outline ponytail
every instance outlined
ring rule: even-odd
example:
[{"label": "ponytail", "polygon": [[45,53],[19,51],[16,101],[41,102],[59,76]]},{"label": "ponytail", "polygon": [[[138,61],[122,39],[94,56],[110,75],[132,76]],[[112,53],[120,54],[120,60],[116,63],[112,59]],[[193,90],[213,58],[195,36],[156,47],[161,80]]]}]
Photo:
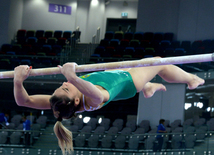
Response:
[{"label": "ponytail", "polygon": [[79,110],[81,107],[81,105],[79,103],[76,107],[74,104],[74,99],[71,99],[65,96],[61,97],[58,97],[54,95],[50,99],[51,107],[54,113],[54,115],[57,119],[57,121],[55,125],[54,126],[54,130],[55,134],[58,139],[58,143],[60,148],[61,148],[63,155],[67,154],[66,153],[66,152],[71,153],[73,150],[73,145],[72,132],[65,128],[61,122],[62,120],[62,118],[64,118],[68,119],[72,117],[75,117],[75,112]]},{"label": "ponytail", "polygon": [[70,154],[73,150],[73,145],[72,132],[65,128],[61,122],[60,120],[57,120],[56,124],[54,126],[54,130],[55,134],[58,139],[58,143],[60,148],[61,148],[62,154],[65,155],[65,152],[68,152]]}]

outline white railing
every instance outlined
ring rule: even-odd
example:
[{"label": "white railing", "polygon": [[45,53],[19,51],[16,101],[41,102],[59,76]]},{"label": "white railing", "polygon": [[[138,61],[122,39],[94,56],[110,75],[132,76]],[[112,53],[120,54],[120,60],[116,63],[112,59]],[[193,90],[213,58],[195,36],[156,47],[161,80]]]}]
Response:
[{"label": "white railing", "polygon": [[96,37],[97,35],[96,39],[96,43],[99,43],[100,41],[100,30],[101,32],[100,27],[98,27],[97,30]]},{"label": "white railing", "polygon": [[95,44],[96,42],[96,37],[95,33],[92,37],[92,44]]}]

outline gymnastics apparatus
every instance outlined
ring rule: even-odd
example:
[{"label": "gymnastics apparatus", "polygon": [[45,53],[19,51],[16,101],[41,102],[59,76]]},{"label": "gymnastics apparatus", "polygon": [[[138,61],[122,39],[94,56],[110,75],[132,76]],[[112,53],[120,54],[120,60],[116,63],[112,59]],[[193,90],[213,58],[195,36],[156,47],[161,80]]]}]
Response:
[{"label": "gymnastics apparatus", "polygon": [[[88,94],[89,96],[88,101],[91,103],[96,101],[97,106],[103,103],[104,99],[103,97],[101,101],[95,97],[99,95],[107,98],[105,92],[98,91],[99,89],[95,86],[90,85],[87,81],[80,79],[80,82],[72,82],[68,85],[79,84],[79,88],[75,85],[77,88],[71,86],[74,91],[78,92],[77,87],[86,94],[77,93],[74,101],[69,98],[68,102],[61,99],[58,103],[58,98],[56,99],[57,95],[57,91],[55,91],[55,95],[51,96],[52,95],[35,95],[31,96],[31,101],[23,86],[17,85],[13,85],[19,89],[14,89],[16,93],[15,97],[16,99],[20,98],[17,104],[23,102],[31,103],[27,106],[33,108],[32,105],[38,108],[38,102],[44,106],[51,107],[54,113],[58,114],[56,123],[54,127],[54,131],[58,139],[58,142],[63,154],[64,155],[67,151],[69,154],[73,150],[73,146],[72,133],[63,126],[61,122],[63,117],[67,119],[74,115],[77,110],[77,107],[81,105],[80,101],[84,102],[84,108],[85,106],[84,98],[86,100],[82,95]],[[156,66],[176,64],[196,63],[201,62],[207,62],[214,61],[214,53],[212,54],[208,54],[194,55],[174,57],[162,58],[151,58],[138,60],[115,62],[103,63],[95,64],[79,65],[75,67],[75,70],[70,70],[74,72],[86,72],[106,70],[128,68],[134,68],[141,67]],[[62,74],[60,67],[51,67],[53,68],[48,68],[34,69],[30,70],[29,76],[36,76],[58,74]],[[5,71],[0,73],[0,79],[13,78],[14,76],[14,71]],[[92,88],[92,90],[86,89],[86,90],[82,88],[82,83],[86,84],[86,88]],[[135,89],[135,94],[137,91],[137,87],[132,83],[133,88]],[[22,96],[17,95],[20,89],[22,90]],[[98,95],[91,94],[91,91],[98,94]],[[110,95],[106,103],[110,100]],[[61,89],[58,89],[58,93],[59,93]],[[138,87],[141,91],[143,89]],[[66,107],[64,109],[59,107]],[[66,66],[70,69],[70,66]],[[23,80],[20,84],[22,85]],[[28,97],[28,102],[26,101]],[[203,82],[196,84],[200,84],[199,85]],[[21,106],[25,106],[24,104]],[[73,105],[77,104],[77,106]]]},{"label": "gymnastics apparatus", "polygon": [[[116,62],[102,63],[96,64],[78,65],[76,68],[76,72],[84,72],[97,71],[113,69],[132,68],[138,67],[155,66],[163,65],[178,64],[196,63],[201,62],[207,62],[214,61],[214,53],[210,54],[191,55],[185,56],[172,57],[162,58],[154,58],[137,60],[127,61]],[[29,76],[37,76],[46,75],[61,74],[60,69],[57,67],[52,67],[50,68],[32,69],[32,70]],[[14,76],[14,71],[3,71],[5,72],[0,72],[0,79],[11,78],[15,77]]]}]

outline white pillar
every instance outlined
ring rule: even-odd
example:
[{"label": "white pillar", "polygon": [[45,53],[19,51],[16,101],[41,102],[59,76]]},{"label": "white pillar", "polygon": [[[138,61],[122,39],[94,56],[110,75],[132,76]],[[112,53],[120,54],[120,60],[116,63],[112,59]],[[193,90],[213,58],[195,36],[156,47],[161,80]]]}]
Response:
[{"label": "white pillar", "polygon": [[[100,27],[102,28],[103,26],[104,21],[105,17],[104,19],[105,9],[105,5],[104,0],[101,0],[97,1],[97,4],[94,4],[92,0],[90,3],[88,15],[88,18],[86,30],[87,29],[90,30],[85,32],[87,32],[86,39],[87,37],[87,41],[91,41],[92,36],[95,34],[96,34],[97,28]],[[100,30],[103,31],[102,29]]]}]

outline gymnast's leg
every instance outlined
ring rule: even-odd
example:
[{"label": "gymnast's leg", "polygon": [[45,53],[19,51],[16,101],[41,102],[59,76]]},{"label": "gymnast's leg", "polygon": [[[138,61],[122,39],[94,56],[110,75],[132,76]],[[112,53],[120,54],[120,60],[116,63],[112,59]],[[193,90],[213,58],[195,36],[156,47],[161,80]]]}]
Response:
[{"label": "gymnast's leg", "polygon": [[166,87],[162,84],[156,83],[147,82],[144,86],[142,90],[143,93],[145,98],[149,98],[153,96],[153,94],[157,91],[166,91]]},{"label": "gymnast's leg", "polygon": [[[166,87],[162,84],[156,83],[147,82],[144,86],[142,90],[145,98],[149,98],[153,96],[153,94],[157,91],[166,91]],[[133,68],[127,68],[123,69],[119,69],[119,70],[127,71],[131,70]],[[108,71],[118,70],[118,69],[113,69],[109,70],[105,70]]]},{"label": "gymnast's leg", "polygon": [[195,75],[188,73],[176,66],[172,65],[164,65],[160,66],[155,66],[145,67],[133,68],[127,71],[132,75],[133,80],[138,93],[139,92],[144,89],[145,84],[154,78],[157,74],[161,77],[166,81],[172,83],[185,83],[188,85],[189,89],[193,89],[197,87],[200,85],[204,84],[204,80],[200,78]]}]

